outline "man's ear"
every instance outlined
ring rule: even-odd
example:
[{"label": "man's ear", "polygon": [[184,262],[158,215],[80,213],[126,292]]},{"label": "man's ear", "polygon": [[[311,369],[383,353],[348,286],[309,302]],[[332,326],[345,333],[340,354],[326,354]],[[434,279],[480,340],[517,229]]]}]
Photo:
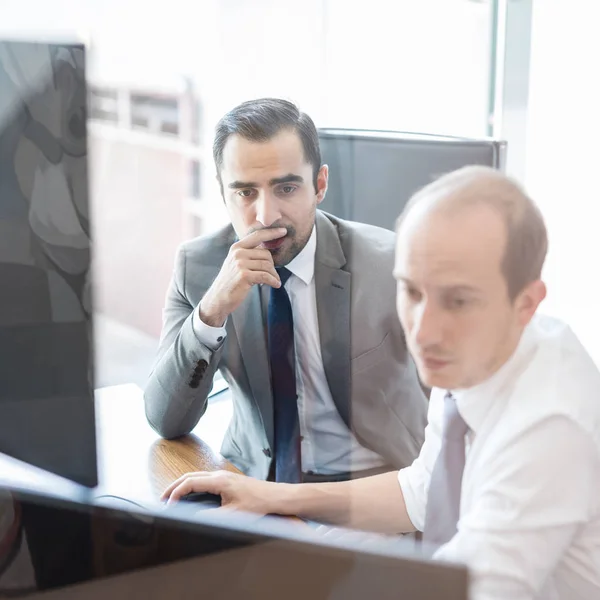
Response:
[{"label": "man's ear", "polygon": [[547,292],[544,282],[539,279],[528,284],[522,291],[517,298],[517,311],[520,325],[524,327],[529,323],[542,301],[545,299]]},{"label": "man's ear", "polygon": [[324,164],[319,170],[317,177],[317,204],[321,203],[325,197],[328,185],[328,165]]}]

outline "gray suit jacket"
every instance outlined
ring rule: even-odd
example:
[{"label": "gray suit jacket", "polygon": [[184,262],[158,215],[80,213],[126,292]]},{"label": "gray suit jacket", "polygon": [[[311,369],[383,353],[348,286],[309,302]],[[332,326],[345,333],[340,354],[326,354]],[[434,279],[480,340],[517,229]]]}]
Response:
[{"label": "gray suit jacket", "polygon": [[[315,261],[315,281],[319,330],[324,368],[331,393],[339,414],[363,445],[380,454],[392,467],[401,468],[410,464],[417,455],[423,442],[426,422],[427,402],[406,347],[405,338],[395,310],[395,284],[392,274],[394,255],[394,233],[380,228],[342,220],[321,211],[316,211],[317,245]],[[173,278],[168,292],[158,356],[145,390],[146,415],[150,424],[162,437],[173,438],[190,432],[205,412],[214,374],[218,368],[233,392],[234,414],[221,449],[222,454],[245,473],[261,479],[267,479],[273,455],[274,441],[273,404],[264,324],[259,287],[255,286],[242,304],[227,320],[225,342],[214,352],[199,342],[193,329],[191,315],[217,275],[235,238],[233,228],[229,225],[217,233],[186,242],[179,248]]]}]

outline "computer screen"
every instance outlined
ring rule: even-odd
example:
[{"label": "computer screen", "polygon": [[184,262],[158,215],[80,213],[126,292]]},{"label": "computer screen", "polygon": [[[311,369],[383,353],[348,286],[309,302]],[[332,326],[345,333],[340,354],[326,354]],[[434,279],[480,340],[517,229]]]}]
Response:
[{"label": "computer screen", "polygon": [[0,452],[88,486],[97,485],[96,446],[93,390],[92,301],[90,287],[91,244],[88,192],[86,116],[86,53],[84,45],[68,43],[46,43],[0,40]]},{"label": "computer screen", "polygon": [[[324,535],[304,523],[239,513],[224,515],[210,509],[195,515],[194,505],[180,505],[162,510],[146,510],[122,499],[121,503],[80,502],[0,489],[0,502],[13,501],[18,508],[21,534],[0,545],[13,551],[13,564],[3,572],[0,555],[0,598],[5,591],[12,597],[59,599],[110,598],[114,600],[134,598],[192,598],[318,600],[383,600],[401,598],[413,600],[467,600],[468,572],[464,565],[430,559],[426,549],[400,536],[385,536],[348,531],[332,536]],[[10,519],[0,531],[0,542],[5,542],[11,524]]]}]

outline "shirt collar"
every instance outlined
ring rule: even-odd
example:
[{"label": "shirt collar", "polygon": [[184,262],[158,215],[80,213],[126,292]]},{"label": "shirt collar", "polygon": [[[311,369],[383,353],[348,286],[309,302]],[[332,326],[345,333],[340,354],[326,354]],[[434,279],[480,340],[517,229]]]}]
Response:
[{"label": "shirt collar", "polygon": [[317,242],[316,233],[316,228],[314,225],[308,241],[304,248],[301,251],[286,267],[291,273],[299,278],[307,285],[309,285],[313,279],[315,267],[315,258]]},{"label": "shirt collar", "polygon": [[449,390],[455,399],[460,414],[471,430],[477,433],[494,402],[514,383],[519,375],[529,362],[536,346],[535,331],[535,317],[525,329],[514,352],[506,362],[488,379],[472,387],[463,389]]}]

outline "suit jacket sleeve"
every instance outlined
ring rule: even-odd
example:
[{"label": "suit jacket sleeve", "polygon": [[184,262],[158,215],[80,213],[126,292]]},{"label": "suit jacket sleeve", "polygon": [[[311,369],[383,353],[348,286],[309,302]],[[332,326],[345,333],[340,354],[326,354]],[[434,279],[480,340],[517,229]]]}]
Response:
[{"label": "suit jacket sleeve", "polygon": [[156,361],[150,375],[144,394],[146,415],[150,424],[157,433],[166,438],[173,438],[189,433],[196,425],[206,410],[208,396],[212,388],[213,377],[218,367],[223,348],[223,343],[214,351],[199,340],[194,329],[192,316],[197,307],[191,305],[184,293],[186,286],[186,251],[184,245],[178,251],[173,275],[167,294],[163,317],[163,324]]}]

